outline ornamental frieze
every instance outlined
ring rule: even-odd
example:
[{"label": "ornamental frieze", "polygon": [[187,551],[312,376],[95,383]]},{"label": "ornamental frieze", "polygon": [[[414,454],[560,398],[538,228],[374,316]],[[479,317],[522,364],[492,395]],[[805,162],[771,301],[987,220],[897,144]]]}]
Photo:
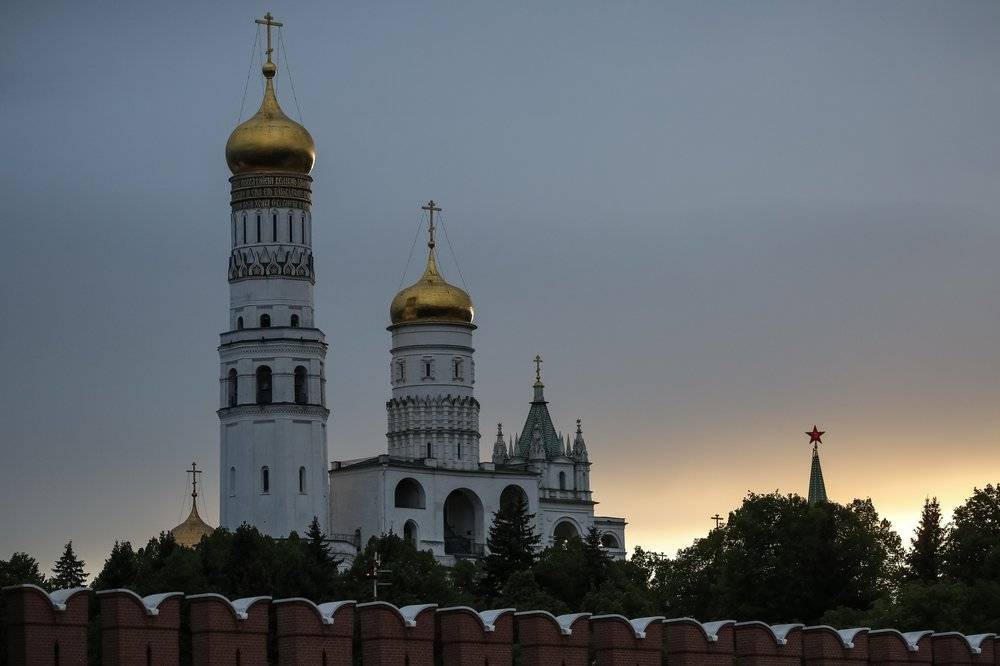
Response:
[{"label": "ornamental frieze", "polygon": [[255,174],[257,175],[234,176],[230,180],[232,185],[231,194],[231,205],[234,210],[263,208],[296,208],[308,210],[311,203],[311,178],[307,176]]},{"label": "ornamental frieze", "polygon": [[229,282],[246,279],[277,277],[308,280],[314,283],[315,279],[313,257],[310,249],[300,247],[270,246],[245,247],[234,249],[231,253],[228,272]]},{"label": "ornamental frieze", "polygon": [[269,404],[245,404],[234,407],[222,408],[216,411],[222,424],[242,419],[249,416],[308,416],[326,419],[330,412],[327,408],[317,405],[304,405],[293,403],[273,403]]}]

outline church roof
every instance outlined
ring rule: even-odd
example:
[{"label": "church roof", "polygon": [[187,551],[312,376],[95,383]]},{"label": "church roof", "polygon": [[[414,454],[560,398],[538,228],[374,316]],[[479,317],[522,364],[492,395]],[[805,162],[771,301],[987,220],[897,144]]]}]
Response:
[{"label": "church roof", "polygon": [[565,455],[565,445],[556,431],[549,413],[543,391],[544,386],[538,377],[534,386],[534,398],[530,405],[529,412],[519,438],[516,453],[519,457],[528,458],[535,431],[537,427],[547,457],[552,457]]},{"label": "church roof", "polygon": [[818,452],[818,448],[814,445],[812,456],[808,495],[808,501],[812,503],[828,501]]}]

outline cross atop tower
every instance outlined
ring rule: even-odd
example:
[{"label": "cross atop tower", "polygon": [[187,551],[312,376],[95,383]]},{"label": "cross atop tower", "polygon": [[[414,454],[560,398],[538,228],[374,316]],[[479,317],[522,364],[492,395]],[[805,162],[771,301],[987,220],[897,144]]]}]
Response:
[{"label": "cross atop tower", "polygon": [[271,55],[273,51],[271,37],[271,27],[282,27],[284,23],[274,21],[270,12],[267,12],[263,19],[255,19],[255,23],[257,24],[266,26],[267,40],[267,47],[266,52],[267,58],[267,62],[271,63]]},{"label": "cross atop tower", "polygon": [[443,211],[442,209],[436,206],[434,201],[430,200],[427,204],[421,207],[421,209],[429,212],[429,239],[428,246],[433,249],[435,246],[435,236],[434,213]]},{"label": "cross atop tower", "polygon": [[198,494],[197,491],[197,482],[198,484],[197,476],[203,472],[197,469],[195,462],[192,462],[190,470],[189,468],[186,472],[192,475],[192,498],[196,499]]},{"label": "cross atop tower", "polygon": [[543,360],[541,356],[536,354],[535,358],[533,360],[536,366],[536,384],[541,384],[541,370],[540,370]]},{"label": "cross atop tower", "polygon": [[716,514],[710,517],[715,523],[715,528],[717,529],[720,527],[723,520],[722,516],[717,513]]}]

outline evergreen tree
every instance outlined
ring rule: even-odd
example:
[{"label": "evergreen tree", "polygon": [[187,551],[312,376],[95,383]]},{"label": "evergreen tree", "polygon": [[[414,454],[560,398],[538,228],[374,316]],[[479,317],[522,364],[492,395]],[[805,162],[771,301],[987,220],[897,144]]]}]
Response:
[{"label": "evergreen tree", "polygon": [[520,495],[516,501],[503,504],[496,513],[490,529],[487,544],[490,552],[484,560],[482,584],[482,593],[486,598],[491,600],[498,597],[511,575],[518,571],[530,569],[537,559],[536,550],[542,538],[535,532],[533,525],[534,514],[529,514],[526,501]]},{"label": "evergreen tree", "polygon": [[907,579],[929,582],[937,581],[940,575],[941,560],[945,537],[945,531],[941,523],[942,517],[939,501],[936,497],[925,500],[919,524],[915,535],[911,540],[911,551],[905,556]]},{"label": "evergreen tree", "polygon": [[139,566],[138,557],[129,541],[120,542],[116,541],[101,571],[95,579],[92,585],[93,589],[100,590],[126,588],[134,588]]},{"label": "evergreen tree", "polygon": [[25,552],[14,552],[9,561],[0,560],[0,588],[8,586],[23,584],[32,584],[42,587],[46,586],[45,577],[40,573],[38,562]]},{"label": "evergreen tree", "polygon": [[63,554],[56,563],[53,569],[53,577],[51,583],[54,589],[59,589],[79,587],[85,585],[87,576],[84,571],[84,562],[78,559],[72,547],[72,540],[66,544]]},{"label": "evergreen tree", "polygon": [[983,489],[974,488],[971,496],[954,510],[947,536],[942,561],[942,574],[972,585],[977,581],[1000,581],[1000,485],[987,484]]},{"label": "evergreen tree", "polygon": [[583,548],[586,564],[586,574],[592,588],[600,588],[607,579],[612,560],[607,554],[601,543],[601,535],[596,527],[591,526],[583,539]]},{"label": "evergreen tree", "polygon": [[318,517],[314,517],[309,527],[306,535],[305,548],[314,594],[324,600],[334,597],[338,591],[339,577],[338,571],[341,559],[331,551],[326,535],[319,526]]}]

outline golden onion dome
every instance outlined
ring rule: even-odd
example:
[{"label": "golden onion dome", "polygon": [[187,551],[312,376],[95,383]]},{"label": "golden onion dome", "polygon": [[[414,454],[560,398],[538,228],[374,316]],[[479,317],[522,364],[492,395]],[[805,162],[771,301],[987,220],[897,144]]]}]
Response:
[{"label": "golden onion dome", "polygon": [[189,514],[185,521],[171,530],[171,532],[177,544],[187,547],[193,547],[200,543],[202,537],[211,535],[214,529],[205,522],[198,513],[195,501]]},{"label": "golden onion dome", "polygon": [[226,147],[226,160],[233,175],[252,173],[273,172],[303,174],[309,174],[314,164],[316,154],[314,141],[308,131],[300,124],[287,117],[281,109],[276,97],[272,80],[278,68],[269,60],[263,65],[262,72],[266,80],[264,95],[259,109],[255,115],[238,126],[229,137]]},{"label": "golden onion dome", "polygon": [[393,325],[417,323],[450,323],[471,324],[474,317],[474,308],[470,297],[467,292],[446,282],[438,271],[434,253],[433,240],[429,245],[429,249],[426,269],[420,279],[414,284],[400,291],[393,299],[390,308],[390,318]]}]

